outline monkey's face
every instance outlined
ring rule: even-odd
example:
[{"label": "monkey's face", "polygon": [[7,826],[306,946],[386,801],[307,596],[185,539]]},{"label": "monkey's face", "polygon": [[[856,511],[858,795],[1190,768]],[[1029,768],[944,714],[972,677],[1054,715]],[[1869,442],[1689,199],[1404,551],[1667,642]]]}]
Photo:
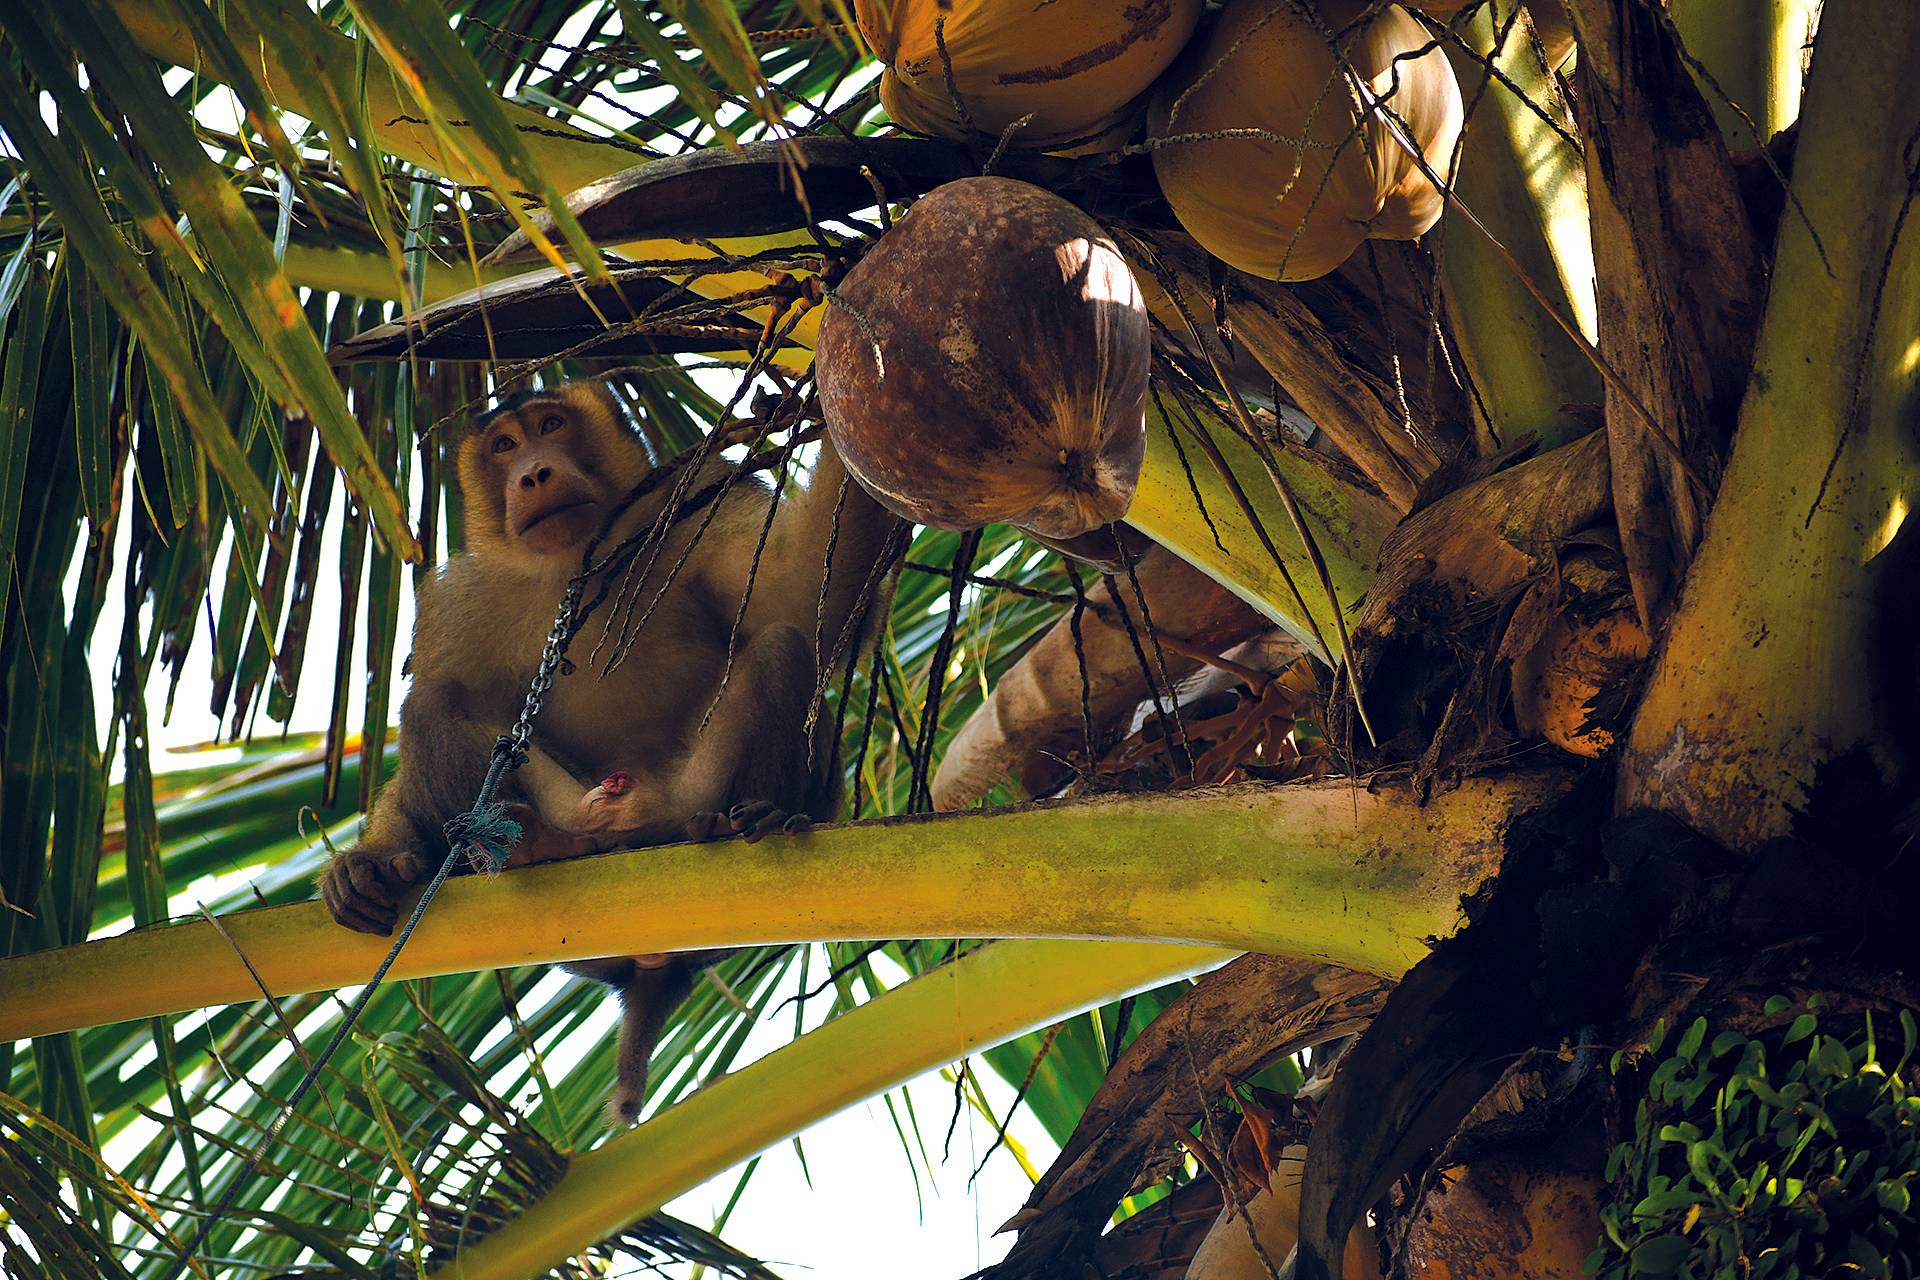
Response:
[{"label": "monkey's face", "polygon": [[469,548],[544,563],[573,562],[619,500],[649,469],[643,444],[618,414],[610,393],[602,384],[581,381],[546,392],[523,393],[507,400],[499,410],[481,420],[463,443],[458,462]]},{"label": "monkey's face", "polygon": [[519,557],[542,559],[574,556],[598,528],[610,497],[594,425],[583,417],[576,399],[563,388],[559,394],[525,398],[487,419],[461,452],[461,492],[467,501],[468,544],[492,545]]},{"label": "monkey's face", "polygon": [[499,495],[494,505],[503,542],[520,552],[541,558],[576,554],[600,524],[609,495],[599,467],[591,431],[563,400],[535,400],[493,418],[471,447],[487,496]]}]

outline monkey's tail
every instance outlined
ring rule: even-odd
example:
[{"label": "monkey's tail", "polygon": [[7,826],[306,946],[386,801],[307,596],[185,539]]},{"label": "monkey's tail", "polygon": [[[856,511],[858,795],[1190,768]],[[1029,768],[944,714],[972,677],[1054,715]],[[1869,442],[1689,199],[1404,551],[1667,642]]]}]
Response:
[{"label": "monkey's tail", "polygon": [[647,1090],[649,1062],[666,1019],[690,993],[698,969],[673,957],[663,965],[650,967],[634,964],[629,977],[615,984],[623,1006],[623,1017],[619,1036],[616,1085],[608,1106],[609,1119],[615,1124],[632,1124],[638,1117]]}]

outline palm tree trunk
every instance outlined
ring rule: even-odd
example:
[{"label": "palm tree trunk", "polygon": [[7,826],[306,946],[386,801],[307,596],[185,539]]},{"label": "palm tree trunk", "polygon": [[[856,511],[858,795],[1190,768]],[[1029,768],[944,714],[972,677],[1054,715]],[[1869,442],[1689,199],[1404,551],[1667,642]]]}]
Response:
[{"label": "palm tree trunk", "polygon": [[1791,187],[1798,204],[1782,221],[1764,327],[1720,498],[1623,758],[1622,807],[1664,809],[1733,848],[1747,848],[1786,831],[1834,768],[1862,762],[1889,788],[1913,776],[1896,743],[1909,728],[1894,700],[1910,676],[1886,668],[1881,654],[1911,630],[1891,612],[1907,605],[1889,576],[1920,468],[1915,373],[1920,367],[1920,232],[1910,218],[1920,155],[1920,100],[1904,86],[1902,69],[1920,57],[1920,9],[1836,1],[1826,7]]}]

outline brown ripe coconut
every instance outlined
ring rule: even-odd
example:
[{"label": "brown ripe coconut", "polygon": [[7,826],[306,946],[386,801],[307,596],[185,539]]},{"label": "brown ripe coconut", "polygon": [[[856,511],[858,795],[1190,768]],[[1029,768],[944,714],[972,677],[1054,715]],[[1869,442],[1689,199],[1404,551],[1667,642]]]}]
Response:
[{"label": "brown ripe coconut", "polygon": [[828,431],[850,472],[882,505],[909,520],[952,530],[1006,522],[1052,538],[1071,538],[1121,518],[1130,504],[1144,452],[1144,409],[1149,363],[1149,323],[1140,291],[1113,240],[1086,214],[1045,190],[1014,180],[984,177],[954,181],[926,195],[875,245],[834,291],[819,332],[814,367]]}]

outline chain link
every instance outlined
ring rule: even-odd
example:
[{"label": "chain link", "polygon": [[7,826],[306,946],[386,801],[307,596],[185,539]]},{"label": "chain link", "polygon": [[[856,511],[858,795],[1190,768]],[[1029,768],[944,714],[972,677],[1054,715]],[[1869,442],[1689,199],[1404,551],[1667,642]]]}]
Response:
[{"label": "chain link", "polygon": [[579,602],[582,584],[578,576],[569,581],[543,649],[539,664],[531,680],[522,712],[508,736],[517,757],[524,760],[530,739],[532,722],[543,708],[545,695],[550,691],[570,638],[574,612]]}]

